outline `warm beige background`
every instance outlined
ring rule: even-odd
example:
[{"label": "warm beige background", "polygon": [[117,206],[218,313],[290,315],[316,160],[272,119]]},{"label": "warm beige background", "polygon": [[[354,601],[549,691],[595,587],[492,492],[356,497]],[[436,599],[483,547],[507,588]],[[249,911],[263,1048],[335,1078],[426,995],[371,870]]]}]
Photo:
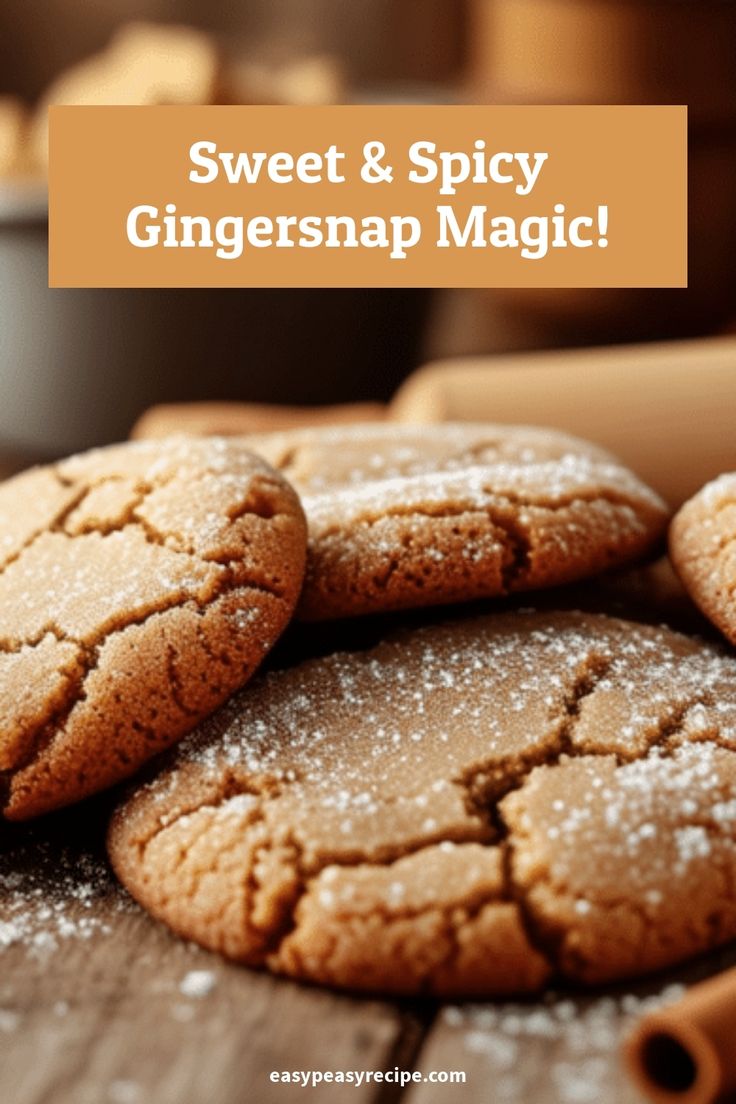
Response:
[{"label": "warm beige background", "polygon": [[[51,109],[50,226],[49,282],[52,287],[99,286],[426,287],[679,287],[686,286],[686,108],[671,106],[507,106],[163,107],[60,107]],[[405,260],[390,260],[387,250],[245,248],[239,260],[218,260],[213,249],[136,249],[126,240],[125,223],[130,208],[146,202],[162,210],[171,201],[181,214],[227,215],[417,215],[425,223],[422,239]],[[463,220],[472,204],[486,204],[490,214],[551,215],[554,203],[565,202],[568,214],[596,214],[598,204],[609,204],[608,248],[554,249],[543,260],[524,260],[516,249],[436,249],[437,204],[452,203]],[[221,151],[324,151],[333,143],[346,152],[345,185],[272,184],[267,177],[256,185],[193,184],[188,181],[190,144],[202,139],[216,142]],[[517,196],[512,185],[461,185],[455,197],[439,196],[438,185],[409,184],[407,150],[415,140],[434,140],[439,150],[472,152],[475,139],[484,138],[489,153],[502,150],[550,153],[531,195]],[[395,183],[372,185],[360,181],[363,144],[374,139],[385,142]]]}]

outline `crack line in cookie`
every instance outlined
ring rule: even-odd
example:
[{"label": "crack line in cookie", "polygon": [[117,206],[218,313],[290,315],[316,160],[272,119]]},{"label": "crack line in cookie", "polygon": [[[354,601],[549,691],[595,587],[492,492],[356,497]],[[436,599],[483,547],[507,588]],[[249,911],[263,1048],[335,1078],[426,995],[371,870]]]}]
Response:
[{"label": "crack line in cookie", "polygon": [[[86,496],[87,491],[84,487],[80,492],[79,496],[74,498],[70,504],[66,504],[60,508],[59,512],[40,528],[33,531],[20,546],[17,550],[0,563],[0,577],[4,574],[9,567],[21,559],[27,551],[31,549],[37,540],[49,532],[55,530],[55,526],[66,518],[71,511],[76,508],[81,500]],[[54,470],[53,475],[57,474]]]},{"label": "crack line in cookie", "polygon": [[[389,868],[406,858],[445,843],[461,847],[465,844],[489,844],[484,832],[458,840],[450,840],[439,837],[419,840],[414,844],[403,842],[386,858],[366,857],[356,858],[351,855],[332,855],[305,863],[303,846],[291,829],[280,839],[275,838],[268,817],[268,806],[296,783],[293,779],[285,786],[257,787],[233,776],[216,798],[210,798],[203,804],[185,805],[178,809],[175,816],[155,825],[145,838],[138,841],[139,857],[145,864],[145,855],[150,845],[186,818],[199,813],[216,812],[234,798],[241,796],[253,796],[260,800],[248,816],[247,831],[258,825],[271,830],[261,845],[256,848],[246,874],[247,899],[252,909],[255,896],[263,884],[257,879],[256,868],[260,858],[278,848],[291,849],[294,854],[292,870],[296,880],[296,889],[280,923],[273,929],[261,929],[247,917],[248,928],[257,934],[262,946],[253,956],[252,964],[263,965],[277,956],[283,943],[298,927],[297,915],[300,903],[309,893],[323,872],[332,867],[341,867],[351,871],[366,867]],[[420,908],[398,911],[396,915],[411,917],[433,912],[448,917],[447,934],[454,934],[456,930],[451,915],[458,905],[450,904],[445,907],[428,905]],[[495,901],[513,903],[502,891],[483,895],[474,907],[463,906],[465,918],[472,919],[488,904]],[[446,960],[429,967],[424,983],[427,987],[431,982],[431,976],[448,964]],[[202,826],[199,838],[204,838],[213,826],[209,821]],[[186,853],[181,852],[180,861],[184,860]]]},{"label": "crack line in cookie", "polygon": [[[101,653],[105,645],[110,639],[129,628],[140,627],[156,617],[175,609],[191,608],[202,614],[224,595],[234,590],[254,590],[278,599],[278,594],[258,584],[237,581],[232,582],[223,575],[222,583],[213,590],[211,598],[206,602],[200,602],[195,595],[177,599],[125,621],[102,635],[86,642],[66,636],[62,638],[67,642],[76,644],[80,650],[80,672],[76,680],[71,683],[69,695],[63,705],[37,729],[29,735],[28,750],[9,771],[0,771],[0,811],[6,807],[13,776],[27,768],[43,753],[63,727],[74,709],[86,696],[85,686],[90,676],[97,670]],[[201,715],[187,710],[188,716],[195,717]]]},{"label": "crack line in cookie", "polygon": [[[549,962],[554,976],[569,982],[576,980],[562,962],[574,962],[575,953],[565,942],[567,932],[562,925],[556,932],[552,922],[533,906],[532,895],[538,885],[553,885],[557,896],[575,898],[572,888],[558,878],[552,884],[547,870],[541,869],[522,885],[517,881],[514,871],[514,853],[527,836],[522,828],[508,825],[500,801],[495,810],[502,834],[504,883],[510,899],[516,902],[524,929],[531,946]],[[657,737],[649,743],[645,753],[624,759],[611,753],[587,751],[567,753],[560,758],[541,765],[543,769],[555,767],[561,761],[576,759],[588,761],[597,758],[609,759],[615,762],[614,775],[632,765],[649,761],[653,755],[658,761],[671,759],[676,749],[671,742],[683,729],[687,716],[692,709],[705,703],[696,698],[677,708],[670,718],[663,718]],[[623,909],[637,916],[643,929],[654,930],[655,925],[644,904],[629,894],[606,893],[605,898],[596,897],[596,908],[611,911]],[[699,827],[725,841],[731,841],[733,837],[714,815],[688,813],[686,820],[687,829]],[[723,863],[716,866],[711,858],[711,870],[716,870],[725,887],[736,890],[736,878]],[[734,749],[708,737],[712,746],[734,756]],[[528,776],[507,792],[504,797],[523,789],[528,780]],[[724,783],[722,792],[724,801],[730,792]],[[579,956],[578,967],[585,965],[587,960]],[[697,928],[693,943],[698,945]],[[728,900],[729,894],[724,892],[721,897]]]},{"label": "crack line in cookie", "polygon": [[[355,519],[368,528],[389,518],[424,517],[431,519],[460,517],[470,514],[486,513],[493,520],[492,510],[497,506],[526,509],[535,509],[552,515],[568,510],[575,505],[595,505],[599,503],[607,504],[625,511],[635,512],[635,500],[619,499],[597,489],[588,496],[575,494],[554,502],[525,499],[489,488],[482,487],[483,500],[468,498],[463,504],[451,506],[440,501],[435,504],[428,502],[407,505],[393,504],[374,512],[365,512]],[[312,495],[305,493],[302,497],[308,516],[316,501],[331,499],[329,494]],[[319,529],[319,537],[341,533],[345,523],[324,526]]]}]

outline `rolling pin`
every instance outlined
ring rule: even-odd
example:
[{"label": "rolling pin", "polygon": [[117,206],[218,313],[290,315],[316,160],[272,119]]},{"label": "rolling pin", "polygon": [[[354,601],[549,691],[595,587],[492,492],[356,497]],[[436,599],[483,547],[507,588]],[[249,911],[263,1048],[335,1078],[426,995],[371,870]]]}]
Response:
[{"label": "rolling pin", "polygon": [[533,353],[437,362],[415,372],[402,386],[390,406],[389,417],[400,422],[484,421],[551,426],[595,442],[618,455],[675,508],[718,473],[736,470],[736,337],[719,337],[682,342]]},{"label": "rolling pin", "polygon": [[385,405],[376,403],[361,403],[314,407],[306,407],[234,402],[195,402],[157,405],[146,410],[131,429],[131,439],[156,439],[174,434],[235,436],[244,434],[303,428],[322,425],[341,425],[359,422],[384,420],[386,413]]}]

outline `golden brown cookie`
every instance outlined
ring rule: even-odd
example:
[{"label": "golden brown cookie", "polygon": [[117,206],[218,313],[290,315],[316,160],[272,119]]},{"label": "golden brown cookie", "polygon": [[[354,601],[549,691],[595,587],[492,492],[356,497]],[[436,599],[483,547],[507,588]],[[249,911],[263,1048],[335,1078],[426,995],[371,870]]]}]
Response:
[{"label": "golden brown cookie", "polygon": [[306,540],[305,521],[295,494],[279,475],[238,443],[212,438],[123,445],[87,453],[48,467],[33,469],[0,485],[0,810],[7,818],[22,819],[71,802],[130,775],[145,760],[180,737],[249,678],[290,619],[303,576]]},{"label": "golden brown cookie", "polygon": [[526,612],[489,616],[399,633],[370,651],[334,654],[260,679],[181,743],[161,772],[121,804],[110,825],[109,850],[116,872],[135,898],[176,931],[242,963],[314,982],[360,990],[467,995],[532,991],[554,976],[590,982],[654,970],[736,936],[736,661],[674,632],[588,614]]},{"label": "golden brown cookie", "polygon": [[634,560],[649,552],[662,535],[667,515],[664,503],[626,468],[595,446],[550,430],[510,426],[477,425],[401,426],[381,424],[277,433],[246,438],[250,445],[287,476],[302,496],[310,531],[307,575],[299,611],[304,619],[315,620],[461,601],[566,583]]},{"label": "golden brown cookie", "polygon": [[669,538],[670,558],[683,584],[693,600],[703,612],[732,643],[736,643],[736,473],[725,474],[708,484],[682,507],[671,523]]}]

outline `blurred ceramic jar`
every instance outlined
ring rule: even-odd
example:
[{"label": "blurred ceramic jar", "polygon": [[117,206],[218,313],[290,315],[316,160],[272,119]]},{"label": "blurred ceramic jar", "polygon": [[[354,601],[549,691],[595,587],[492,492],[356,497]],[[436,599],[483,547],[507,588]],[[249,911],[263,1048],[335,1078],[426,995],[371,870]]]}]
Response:
[{"label": "blurred ceramic jar", "polygon": [[368,400],[385,401],[421,358],[421,342],[429,299],[427,293],[413,290],[227,289],[49,289],[47,285],[47,231],[45,194],[0,185],[0,448],[19,448],[34,457],[54,456],[126,437],[138,415],[153,404],[175,401],[229,400],[306,405]]},{"label": "blurred ceramic jar", "polygon": [[736,45],[736,4],[728,0],[472,0],[470,81],[475,97],[491,103],[666,103],[689,105],[689,285],[687,289],[507,290],[493,293],[497,320],[508,346],[536,346],[632,340],[702,333],[719,329],[736,315]]}]

